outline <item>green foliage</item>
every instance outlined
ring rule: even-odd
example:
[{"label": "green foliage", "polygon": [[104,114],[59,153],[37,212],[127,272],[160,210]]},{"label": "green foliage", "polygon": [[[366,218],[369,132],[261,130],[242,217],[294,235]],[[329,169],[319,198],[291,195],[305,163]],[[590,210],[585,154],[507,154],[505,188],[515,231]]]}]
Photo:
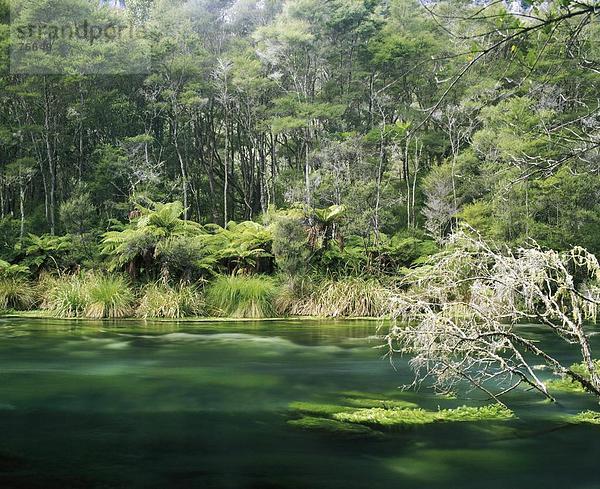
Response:
[{"label": "green foliage", "polygon": [[134,295],[128,283],[123,277],[116,275],[107,275],[99,274],[92,276],[88,275],[85,280],[85,292],[87,295],[88,303],[84,313],[86,317],[95,318],[116,318],[125,317],[131,315]]},{"label": "green foliage", "polygon": [[479,407],[470,407],[464,406],[453,409],[440,410],[436,412],[419,409],[391,408],[393,409],[378,408],[360,409],[350,413],[337,413],[333,415],[334,419],[341,421],[385,427],[428,424],[436,422],[465,422],[488,421],[502,421],[514,418],[514,412],[499,404]]},{"label": "green foliage", "polygon": [[283,273],[291,276],[304,273],[307,270],[311,253],[308,247],[308,237],[305,227],[300,219],[286,216],[278,217],[273,226],[273,253],[278,267]]},{"label": "green foliage", "polygon": [[[586,391],[581,383],[565,375],[549,380],[546,384],[551,391],[567,392],[580,393],[585,393]],[[582,361],[581,363],[573,364],[569,367],[570,370],[584,378],[589,380],[590,376],[586,366]],[[594,363],[596,372],[600,374],[600,360],[595,360]]]},{"label": "green foliage", "polygon": [[70,236],[60,236],[44,235],[38,236],[33,234],[29,234],[22,245],[17,248],[24,256],[20,263],[27,267],[34,273],[39,273],[46,270],[60,270],[69,266],[68,257],[73,249],[73,241]]},{"label": "green foliage", "polygon": [[36,297],[35,290],[31,283],[25,279],[17,276],[7,277],[5,276],[4,278],[0,277],[0,310],[6,309],[25,310],[31,309],[34,305],[36,301]]},{"label": "green foliage", "polygon": [[73,196],[61,204],[59,210],[60,218],[67,233],[80,235],[85,233],[91,231],[95,223],[97,216],[97,211],[88,193],[78,193]]},{"label": "green foliage", "polygon": [[11,264],[1,259],[0,260],[0,278],[6,278],[23,277],[29,275],[29,270],[26,266],[18,264]]},{"label": "green foliage", "polygon": [[[344,277],[339,279],[324,278],[319,280],[309,291],[294,290],[293,284],[283,288],[278,303],[280,313],[293,315],[331,317],[382,317],[387,314],[390,296],[390,290],[382,285],[376,278]],[[305,295],[294,295],[294,292],[305,293]]]},{"label": "green foliage", "polygon": [[85,276],[77,275],[64,275],[58,278],[46,277],[44,285],[42,307],[59,317],[83,317],[90,301],[87,293]]},{"label": "green foliage", "polygon": [[143,289],[143,293],[136,311],[136,316],[146,318],[169,318],[173,319],[201,315],[204,310],[204,305],[198,290],[193,286],[181,284],[174,287],[160,283],[158,284],[150,284]]},{"label": "green foliage", "polygon": [[105,233],[102,242],[102,253],[108,257],[110,270],[125,268],[134,277],[143,272],[152,276],[158,276],[160,269],[160,264],[156,259],[162,247],[167,247],[166,243],[173,239],[195,236],[203,231],[200,225],[194,222],[181,219],[184,209],[180,201],[165,204],[155,203],[152,209],[137,205],[139,216],[123,229]]},{"label": "green foliage", "polygon": [[260,318],[277,316],[274,303],[278,290],[275,280],[267,276],[220,276],[206,288],[206,302],[209,309],[219,315],[236,318]]},{"label": "green foliage", "polygon": [[128,283],[123,277],[100,274],[90,272],[85,274],[65,275],[55,278],[46,277],[45,296],[41,306],[59,317],[119,318],[131,315],[134,295]]},{"label": "green foliage", "polygon": [[569,422],[577,424],[585,424],[600,425],[600,412],[588,410],[575,415],[568,418]]}]

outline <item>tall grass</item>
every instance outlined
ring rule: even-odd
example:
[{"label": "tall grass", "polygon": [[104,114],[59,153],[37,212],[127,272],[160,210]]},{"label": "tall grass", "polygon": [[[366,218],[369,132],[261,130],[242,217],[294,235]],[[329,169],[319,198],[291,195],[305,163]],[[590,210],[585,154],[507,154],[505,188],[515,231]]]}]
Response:
[{"label": "tall grass", "polygon": [[278,286],[273,278],[266,276],[220,276],[208,287],[206,295],[206,302],[212,313],[233,318],[255,318],[274,317],[277,312],[274,304],[278,291]]},{"label": "tall grass", "polygon": [[86,285],[89,301],[85,311],[85,316],[92,318],[118,318],[125,317],[132,314],[132,307],[134,299],[134,295],[128,283],[122,276],[116,275],[93,275],[90,280]]},{"label": "tall grass", "polygon": [[134,295],[127,281],[122,276],[112,276],[94,273],[76,275],[68,275],[52,279],[46,279],[49,283],[45,283],[46,295],[41,306],[61,317],[117,318],[125,317],[131,314]]},{"label": "tall grass", "polygon": [[40,293],[44,295],[41,304],[42,308],[50,311],[55,315],[61,317],[82,317],[89,303],[89,299],[85,285],[85,278],[80,275],[66,275],[59,277],[45,276],[40,283]]},{"label": "tall grass", "polygon": [[145,287],[144,292],[136,312],[136,316],[146,318],[170,318],[174,319],[178,318],[202,315],[204,306],[201,296],[196,288],[192,286],[182,284],[176,287],[172,287],[164,284],[151,284]]},{"label": "tall grass", "polygon": [[345,277],[337,280],[329,278],[323,279],[308,290],[296,289],[289,285],[282,288],[282,292],[277,301],[278,309],[281,314],[309,316],[332,317],[384,317],[388,314],[391,291],[375,278]]},{"label": "tall grass", "polygon": [[26,279],[17,277],[7,277],[5,278],[0,278],[0,310],[6,309],[25,310],[29,309],[34,306],[36,299],[35,289]]}]

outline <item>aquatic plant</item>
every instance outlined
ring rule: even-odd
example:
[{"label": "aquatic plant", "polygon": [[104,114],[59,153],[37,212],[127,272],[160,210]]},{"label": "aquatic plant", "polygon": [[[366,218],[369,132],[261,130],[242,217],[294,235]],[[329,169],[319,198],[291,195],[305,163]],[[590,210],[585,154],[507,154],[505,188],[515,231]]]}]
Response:
[{"label": "aquatic plant", "polygon": [[[565,375],[561,375],[561,376],[550,380],[546,383],[547,387],[552,391],[579,393],[583,393],[587,392],[583,385],[578,381],[571,378]],[[589,380],[590,376],[584,362],[573,364],[569,367],[570,370],[584,378]],[[594,363],[596,372],[600,375],[600,360],[595,360]]]},{"label": "aquatic plant", "polygon": [[307,416],[299,419],[289,420],[288,424],[300,429],[327,433],[345,437],[369,437],[373,437],[377,438],[382,436],[381,433],[363,425],[345,422],[333,419],[318,417]]},{"label": "aquatic plant", "polygon": [[89,301],[85,309],[84,316],[92,318],[120,318],[131,314],[134,295],[128,283],[122,276],[116,275],[87,275],[84,288]]},{"label": "aquatic plant", "polygon": [[14,276],[12,277],[0,278],[0,309],[5,309],[26,310],[31,308],[35,303],[36,296],[34,288],[29,281],[20,277]]},{"label": "aquatic plant", "polygon": [[405,409],[408,408],[417,408],[418,406],[414,403],[407,401],[399,400],[381,399],[359,398],[346,398],[344,401],[354,407],[367,408],[382,408],[386,409],[401,408]]},{"label": "aquatic plant", "polygon": [[324,415],[328,416],[342,412],[350,412],[354,410],[354,408],[346,406],[341,405],[327,404],[313,403],[307,402],[294,402],[289,405],[290,409],[306,414],[317,415]]},{"label": "aquatic plant", "polygon": [[375,408],[359,409],[350,413],[346,412],[333,414],[335,420],[382,426],[412,425],[427,424],[437,422],[466,422],[504,420],[514,418],[514,413],[506,407],[498,404],[479,407],[470,407],[464,406],[453,409],[447,409],[436,411],[429,411],[419,408]]},{"label": "aquatic plant", "polygon": [[600,412],[588,410],[583,412],[582,412],[569,418],[569,421],[573,423],[579,423],[600,425]]},{"label": "aquatic plant", "polygon": [[277,316],[274,304],[278,289],[275,280],[267,276],[249,276],[240,275],[236,276],[220,276],[207,288],[206,297],[207,306],[216,314],[235,318],[260,318]]},{"label": "aquatic plant", "polygon": [[143,295],[136,310],[136,316],[146,318],[150,317],[157,318],[173,318],[171,319],[200,315],[203,311],[203,303],[199,291],[193,286],[182,284],[178,286],[174,287],[164,284],[150,284],[144,288]]}]

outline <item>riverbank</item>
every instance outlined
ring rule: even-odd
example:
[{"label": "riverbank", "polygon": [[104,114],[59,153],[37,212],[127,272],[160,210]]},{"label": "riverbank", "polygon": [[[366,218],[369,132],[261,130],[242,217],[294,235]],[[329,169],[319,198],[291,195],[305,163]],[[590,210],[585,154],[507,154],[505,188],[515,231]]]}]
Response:
[{"label": "riverbank", "polygon": [[0,318],[44,319],[49,319],[65,321],[85,321],[96,322],[100,320],[105,321],[125,321],[129,322],[138,321],[167,322],[198,323],[219,322],[225,323],[230,322],[266,322],[289,321],[308,321],[313,322],[324,321],[333,322],[364,321],[381,322],[386,321],[386,318],[367,317],[336,317],[314,316],[294,316],[262,318],[240,318],[230,317],[208,316],[185,317],[179,318],[156,318],[152,317],[142,318],[138,317],[108,318],[101,319],[84,317],[68,317],[56,316],[52,312],[44,310],[31,310],[29,311],[10,311],[6,313],[0,313]]}]

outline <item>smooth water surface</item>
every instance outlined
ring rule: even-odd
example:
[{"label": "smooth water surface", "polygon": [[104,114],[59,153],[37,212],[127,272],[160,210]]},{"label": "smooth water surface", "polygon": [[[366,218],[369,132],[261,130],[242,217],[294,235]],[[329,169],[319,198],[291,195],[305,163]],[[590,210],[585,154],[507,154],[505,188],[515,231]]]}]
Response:
[{"label": "smooth water surface", "polygon": [[[519,418],[511,422],[439,424],[400,430],[381,440],[339,438],[335,435],[302,431],[286,423],[295,416],[288,405],[295,401],[335,403],[356,392],[374,397],[393,396],[415,402],[428,409],[476,403],[477,392],[455,400],[437,397],[425,389],[416,393],[399,391],[398,387],[412,380],[404,360],[395,359],[395,369],[382,356],[375,322],[332,322],[298,321],[215,323],[69,322],[0,318],[0,488],[52,489],[89,488],[262,488],[446,488],[553,488],[584,489],[600,488],[600,426],[575,426],[564,422],[564,415],[598,407],[594,400],[582,395],[571,395],[551,406],[525,390],[513,394],[509,403]],[[568,351],[561,354],[570,361]]]}]

